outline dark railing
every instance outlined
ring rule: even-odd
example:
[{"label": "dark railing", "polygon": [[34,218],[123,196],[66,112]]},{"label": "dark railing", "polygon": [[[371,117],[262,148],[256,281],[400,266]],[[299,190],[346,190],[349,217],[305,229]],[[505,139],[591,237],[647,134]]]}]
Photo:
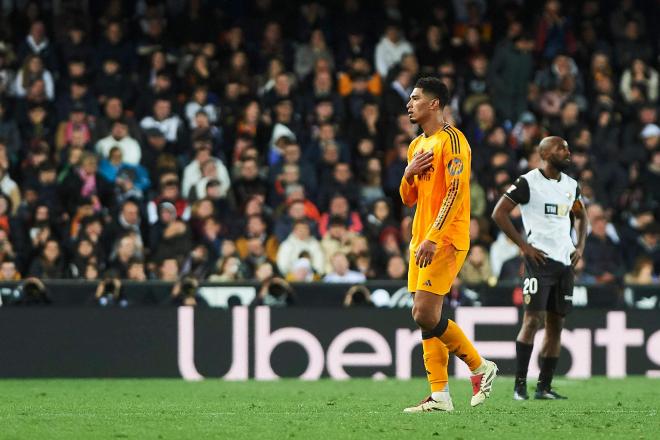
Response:
[{"label": "dark railing", "polygon": [[[575,307],[615,309],[622,308],[657,309],[660,307],[660,286],[635,286],[631,285],[620,287],[594,285],[592,286],[576,286],[573,293],[573,302]],[[521,305],[522,299],[519,283],[501,283],[493,286],[485,285],[464,285],[447,295],[446,300],[452,306],[502,306]],[[352,286],[347,284],[318,283],[293,283],[294,305],[308,307],[342,307],[346,293]],[[212,307],[226,307],[232,305],[250,305],[259,291],[259,284],[251,282],[217,284],[205,283],[200,285],[199,292]],[[50,280],[45,282],[52,306],[74,306],[95,305],[94,296],[98,283],[72,280]],[[172,283],[157,281],[136,282],[124,281],[121,290],[130,306],[154,306],[171,304]],[[402,281],[370,281],[364,284],[371,293],[372,300],[376,306],[390,308],[407,307],[411,306],[411,297]],[[0,287],[0,298],[4,306],[10,306],[20,282],[1,282]]]}]

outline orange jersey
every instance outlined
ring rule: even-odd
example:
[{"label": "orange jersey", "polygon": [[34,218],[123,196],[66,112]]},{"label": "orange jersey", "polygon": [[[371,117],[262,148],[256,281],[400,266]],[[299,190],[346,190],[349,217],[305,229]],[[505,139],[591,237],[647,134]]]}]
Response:
[{"label": "orange jersey", "polygon": [[463,133],[454,127],[446,125],[431,136],[420,135],[411,142],[408,151],[408,164],[418,154],[433,150],[434,154],[431,168],[421,176],[414,176],[414,182],[411,186],[403,177],[400,186],[400,195],[405,205],[412,207],[416,202],[417,206],[413,222],[410,249],[416,250],[425,238],[437,244],[451,244],[458,250],[469,250],[470,193],[471,149]]}]

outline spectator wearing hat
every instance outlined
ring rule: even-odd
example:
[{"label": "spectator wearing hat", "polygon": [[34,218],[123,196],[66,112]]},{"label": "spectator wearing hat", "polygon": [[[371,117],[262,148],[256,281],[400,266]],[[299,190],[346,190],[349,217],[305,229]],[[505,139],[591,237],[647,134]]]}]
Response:
[{"label": "spectator wearing hat", "polygon": [[[202,184],[203,188],[200,187],[196,188],[197,196],[205,196],[205,187],[209,180],[214,179],[220,184],[219,190],[222,197],[225,197],[231,186],[231,180],[227,168],[221,160],[212,156],[212,145],[210,137],[207,132],[197,133],[196,139],[193,139],[194,157],[192,161],[184,168],[182,186],[182,192],[185,197],[190,197],[191,190],[203,179],[207,179]],[[208,171],[204,173],[203,167],[214,167],[214,172]],[[201,193],[200,189],[204,189],[204,193]],[[207,161],[210,164],[206,165]]]}]

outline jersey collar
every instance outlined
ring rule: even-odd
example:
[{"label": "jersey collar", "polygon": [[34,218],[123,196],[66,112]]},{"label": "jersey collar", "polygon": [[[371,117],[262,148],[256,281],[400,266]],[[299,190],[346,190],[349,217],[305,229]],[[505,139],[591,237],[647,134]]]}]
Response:
[{"label": "jersey collar", "polygon": [[[538,169],[540,173],[545,179],[554,181],[555,179],[550,178],[546,176],[541,168],[538,168]],[[561,180],[562,173],[560,171],[559,175],[559,179],[556,179],[556,182],[560,182]]]}]

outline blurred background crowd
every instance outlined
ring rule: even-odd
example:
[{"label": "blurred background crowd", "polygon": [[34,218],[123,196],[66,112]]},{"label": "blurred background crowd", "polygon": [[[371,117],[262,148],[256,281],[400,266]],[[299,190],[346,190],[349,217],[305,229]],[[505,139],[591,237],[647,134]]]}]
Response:
[{"label": "blurred background crowd", "polygon": [[1,280],[70,278],[93,280],[107,277],[136,280],[261,281],[277,275],[287,280],[358,283],[366,279],[406,279],[412,210],[402,206],[398,193],[409,143],[418,133],[404,108],[417,77],[438,75],[452,93],[444,116],[467,135],[473,156],[471,250],[459,279],[467,284],[518,280],[522,266],[517,247],[495,228],[489,217],[498,198],[520,174],[540,165],[535,147],[546,134],[564,136],[571,148],[573,165],[569,173],[579,181],[591,224],[584,257],[577,269],[578,284],[657,284],[660,271],[660,127],[658,122],[660,1],[521,1],[501,0],[451,1],[347,0],[332,2],[259,0],[245,1],[9,1],[3,1],[0,25],[0,274]]}]

